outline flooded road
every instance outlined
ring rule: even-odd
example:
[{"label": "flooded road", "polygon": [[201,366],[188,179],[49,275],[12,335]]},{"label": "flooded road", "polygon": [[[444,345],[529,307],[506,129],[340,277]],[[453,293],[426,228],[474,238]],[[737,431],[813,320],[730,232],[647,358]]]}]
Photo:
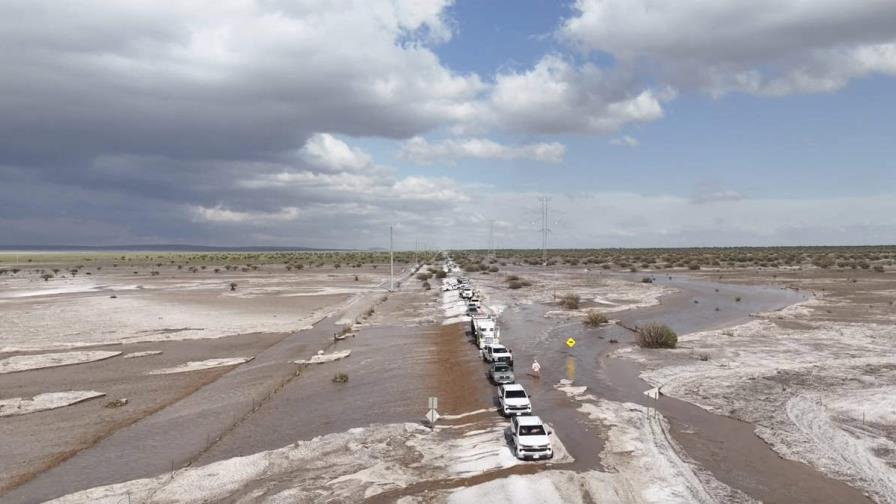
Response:
[{"label": "flooded road", "polygon": [[[589,392],[601,398],[656,407],[668,420],[672,436],[690,458],[722,482],[764,502],[810,503],[870,502],[861,492],[845,484],[827,477],[807,465],[781,458],[755,435],[751,424],[710,413],[692,404],[664,396],[655,402],[643,394],[650,386],[639,378],[640,368],[637,363],[608,356],[619,346],[634,344],[634,336],[629,330],[613,325],[597,329],[586,328],[579,320],[544,319],[547,308],[541,305],[523,305],[507,309],[501,316],[503,342],[512,348],[517,361],[518,379],[532,393],[535,406],[539,414],[556,425],[575,460],[574,469],[599,468],[602,442],[568,398],[553,387],[562,379],[573,380],[577,386],[587,386]],[[701,280],[666,276],[654,279],[657,284],[673,287],[680,292],[662,298],[660,305],[623,312],[616,316],[625,325],[631,327],[654,321],[666,323],[680,334],[735,325],[749,320],[750,313],[775,310],[805,299],[804,295],[793,291],[763,287],[718,284]],[[542,378],[536,379],[523,374],[536,357],[542,366]],[[578,342],[571,350],[564,343],[570,336]]]}]

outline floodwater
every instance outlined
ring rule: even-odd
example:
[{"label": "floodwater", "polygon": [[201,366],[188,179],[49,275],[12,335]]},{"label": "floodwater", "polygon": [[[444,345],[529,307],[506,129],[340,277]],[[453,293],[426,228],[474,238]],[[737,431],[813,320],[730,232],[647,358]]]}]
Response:
[{"label": "floodwater", "polygon": [[[336,314],[309,330],[294,333],[257,356],[252,363],[240,366],[188,398],[113,435],[3,497],[10,502],[33,502],[84,488],[158,474],[185,463],[200,465],[227,458],[279,448],[299,440],[377,423],[421,422],[429,396],[438,396],[440,413],[453,414],[493,408],[495,389],[486,379],[486,366],[479,358],[466,325],[406,327],[366,327],[355,337],[333,343]],[[643,391],[649,387],[638,378],[639,368],[635,363],[607,357],[619,345],[632,344],[632,333],[618,326],[587,330],[579,321],[544,319],[545,305],[510,306],[501,316],[502,340],[515,352],[517,380],[529,390],[536,413],[550,423],[576,461],[551,467],[578,470],[599,468],[604,441],[600,427],[589,424],[566,395],[553,388],[563,378],[588,387],[590,393],[612,400],[647,404]],[[691,458],[723,482],[765,502],[868,502],[859,491],[826,477],[806,465],[781,459],[753,433],[752,425],[706,412],[688,403],[664,397],[656,405],[669,422],[674,439]],[[661,305],[615,315],[631,326],[655,320],[668,324],[681,333],[741,323],[753,312],[777,309],[803,299],[801,294],[786,290],[720,284],[681,277],[657,277],[656,282],[678,288],[680,293],[664,297]],[[544,464],[526,464],[469,480],[422,484],[415,491],[483,481],[511,473],[527,473],[545,469]],[[307,358],[323,347],[329,351],[351,349],[353,354],[345,360],[299,367],[290,361]],[[540,380],[525,373],[535,357],[543,366]],[[335,372],[348,373],[349,384],[332,383]],[[570,336],[579,342],[571,350],[564,343]]]},{"label": "floodwater", "polygon": [[[824,503],[871,502],[861,492],[841,482],[829,478],[805,464],[782,459],[756,435],[751,424],[708,412],[690,403],[666,397],[653,401],[643,394],[650,386],[639,378],[640,366],[632,361],[608,357],[618,346],[634,344],[631,331],[615,325],[589,330],[578,320],[573,321],[545,319],[543,315],[547,308],[541,305],[524,305],[506,310],[501,317],[502,339],[513,351],[517,363],[518,379],[531,392],[537,413],[553,424],[576,461],[571,468],[584,469],[599,467],[602,443],[565,395],[552,387],[562,379],[573,380],[577,386],[586,385],[590,394],[613,401],[630,402],[656,407],[668,420],[672,437],[691,459],[710,472],[716,479],[761,501],[771,503]],[[675,287],[679,292],[662,298],[660,305],[613,314],[629,327],[659,320],[684,333],[735,325],[749,320],[750,313],[775,310],[805,299],[804,295],[793,291],[764,287],[718,284],[707,281],[665,276],[655,278],[655,283]],[[541,365],[541,379],[535,379],[524,374],[536,357]],[[571,350],[564,343],[570,336],[578,342]]]}]

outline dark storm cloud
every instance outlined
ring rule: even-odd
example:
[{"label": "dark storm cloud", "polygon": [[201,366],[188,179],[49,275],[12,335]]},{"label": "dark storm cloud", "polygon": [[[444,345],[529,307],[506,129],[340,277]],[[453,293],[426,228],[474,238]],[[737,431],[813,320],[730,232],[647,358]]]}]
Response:
[{"label": "dark storm cloud", "polygon": [[[440,19],[444,2],[268,2],[164,4],[156,2],[114,2],[90,1],[51,3],[5,2],[0,20],[0,64],[5,70],[0,83],[0,162],[3,179],[0,228],[3,242],[72,242],[148,240],[232,243],[251,240],[252,231],[276,225],[302,231],[302,235],[281,237],[277,243],[321,242],[319,231],[348,220],[377,225],[372,215],[437,212],[456,197],[442,198],[431,180],[404,180],[372,163],[343,167],[339,149],[352,150],[335,137],[319,157],[310,160],[299,151],[316,132],[328,131],[357,136],[408,137],[448,122],[463,120],[483,87],[476,76],[460,76],[443,67],[426,45],[428,40],[451,36]],[[326,219],[301,220],[324,209],[332,213]]]}]

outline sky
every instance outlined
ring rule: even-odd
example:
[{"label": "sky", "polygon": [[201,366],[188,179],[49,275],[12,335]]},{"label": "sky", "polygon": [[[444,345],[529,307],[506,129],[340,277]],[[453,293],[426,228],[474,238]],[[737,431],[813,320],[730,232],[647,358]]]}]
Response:
[{"label": "sky", "polygon": [[706,0],[200,0],[189,2],[0,0],[0,245],[102,245],[175,244],[341,248],[386,247],[392,225],[397,248],[487,248],[491,231],[496,247],[541,247],[541,197],[548,202],[549,246],[561,248],[896,244],[896,127],[896,11],[891,0],[760,0],[721,2]]}]

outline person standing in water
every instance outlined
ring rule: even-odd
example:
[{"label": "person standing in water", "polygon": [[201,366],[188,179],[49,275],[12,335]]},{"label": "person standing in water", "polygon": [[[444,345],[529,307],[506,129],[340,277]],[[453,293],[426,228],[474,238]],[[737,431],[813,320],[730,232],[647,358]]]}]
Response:
[{"label": "person standing in water", "polygon": [[540,376],[540,365],[537,360],[538,359],[534,359],[531,367],[532,373],[531,373],[534,377],[539,378]]}]

